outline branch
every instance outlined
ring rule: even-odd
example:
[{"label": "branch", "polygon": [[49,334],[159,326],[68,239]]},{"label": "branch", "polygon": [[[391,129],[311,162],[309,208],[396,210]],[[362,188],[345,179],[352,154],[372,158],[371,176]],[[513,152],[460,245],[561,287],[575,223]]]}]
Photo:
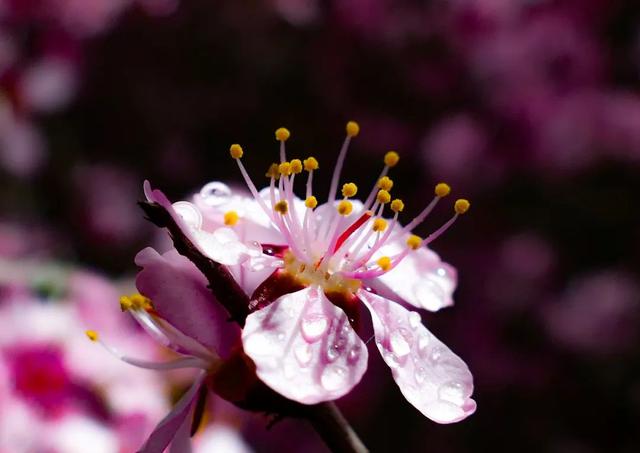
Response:
[{"label": "branch", "polygon": [[[243,326],[249,313],[249,298],[238,284],[225,266],[212,260],[206,256],[186,237],[167,210],[157,203],[139,202],[140,206],[146,214],[147,219],[157,226],[168,230],[177,251],[195,264],[208,280],[210,289],[215,297],[225,308],[231,316],[232,320]],[[334,403],[330,402],[313,405],[304,405],[285,398],[265,385],[260,385],[259,400],[269,402],[273,407],[264,407],[267,412],[307,419],[332,452],[339,453],[367,453],[367,449]]]}]

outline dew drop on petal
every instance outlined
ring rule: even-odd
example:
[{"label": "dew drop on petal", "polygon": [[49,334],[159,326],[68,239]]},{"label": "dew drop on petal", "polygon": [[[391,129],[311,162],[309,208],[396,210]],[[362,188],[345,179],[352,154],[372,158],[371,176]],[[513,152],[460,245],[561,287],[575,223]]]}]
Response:
[{"label": "dew drop on petal", "polygon": [[410,353],[410,345],[404,337],[401,332],[395,331],[391,333],[390,339],[390,343],[391,349],[397,357],[404,357]]},{"label": "dew drop on petal", "polygon": [[301,366],[305,366],[309,364],[312,358],[312,353],[310,345],[306,343],[302,343],[297,346],[294,351],[295,356],[298,362]]},{"label": "dew drop on petal", "polygon": [[419,385],[423,384],[426,378],[426,369],[423,367],[418,367],[415,369],[414,376],[416,381]]},{"label": "dew drop on petal", "polygon": [[330,346],[327,349],[327,358],[328,360],[333,362],[334,361],[340,356],[341,352],[339,348],[335,344]]},{"label": "dew drop on petal", "polygon": [[320,314],[313,314],[303,317],[301,328],[303,336],[307,342],[314,342],[320,339],[327,329],[329,324],[327,319],[324,315]]},{"label": "dew drop on petal", "polygon": [[408,319],[410,327],[415,330],[421,323],[421,318],[418,312],[410,312],[408,316]]},{"label": "dew drop on petal", "polygon": [[434,363],[438,363],[442,356],[442,347],[438,346],[432,349],[430,356],[430,360]]},{"label": "dew drop on petal", "polygon": [[333,391],[337,390],[341,388],[345,385],[347,377],[347,372],[343,367],[337,366],[333,366],[325,369],[321,376],[321,383],[324,388],[329,391]]},{"label": "dew drop on petal", "polygon": [[361,353],[361,348],[358,344],[349,351],[348,355],[348,359],[349,363],[353,363],[357,362],[360,357]]},{"label": "dew drop on petal", "polygon": [[173,204],[172,206],[177,214],[178,214],[189,227],[197,229],[201,227],[203,219],[202,220],[202,215],[195,205],[189,202],[184,201],[180,201]]},{"label": "dew drop on petal", "polygon": [[418,350],[420,355],[424,357],[427,353],[430,342],[430,338],[429,338],[428,334],[421,334],[418,339]]},{"label": "dew drop on petal", "polygon": [[447,276],[447,272],[445,268],[441,267],[436,270],[436,274],[441,277],[443,277]]},{"label": "dew drop on petal", "polygon": [[277,347],[272,340],[268,339],[261,335],[250,335],[244,342],[244,348],[253,355],[260,356],[267,356],[272,355],[278,352],[280,348]]},{"label": "dew drop on petal", "polygon": [[438,396],[440,400],[449,402],[455,404],[459,406],[463,405],[465,401],[465,389],[463,384],[459,382],[455,381],[451,381],[444,384],[439,388],[438,392]]},{"label": "dew drop on petal", "polygon": [[200,190],[200,195],[205,203],[210,206],[219,206],[228,202],[231,196],[231,190],[226,184],[219,182],[215,181],[207,184]]}]

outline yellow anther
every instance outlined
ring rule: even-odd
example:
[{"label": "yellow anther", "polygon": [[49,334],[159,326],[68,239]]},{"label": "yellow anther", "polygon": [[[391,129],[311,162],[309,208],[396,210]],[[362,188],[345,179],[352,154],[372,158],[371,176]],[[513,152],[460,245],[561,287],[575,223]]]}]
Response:
[{"label": "yellow anther", "polygon": [[266,173],[265,176],[269,178],[279,179],[280,176],[279,171],[279,165],[276,163],[272,163]]},{"label": "yellow anther", "polygon": [[412,250],[416,250],[417,249],[421,246],[422,242],[422,240],[419,236],[415,235],[410,235],[406,242],[406,243]]},{"label": "yellow anther", "polygon": [[349,121],[346,126],[346,132],[348,136],[353,137],[357,136],[359,134],[360,128],[359,124],[357,122],[353,121]]},{"label": "yellow anther", "polygon": [[445,183],[440,183],[435,186],[435,194],[436,196],[441,198],[445,197],[450,194],[451,189],[449,185]]},{"label": "yellow anther", "polygon": [[87,330],[85,333],[87,337],[88,337],[90,341],[94,342],[98,341],[99,337],[98,333],[96,331],[92,330]]},{"label": "yellow anther", "polygon": [[121,311],[126,311],[132,308],[133,304],[130,298],[126,296],[121,296],[119,300]]},{"label": "yellow anther", "polygon": [[388,271],[391,267],[392,263],[390,258],[388,256],[384,256],[380,258],[377,261],[378,266],[384,271]]},{"label": "yellow anther", "polygon": [[400,158],[398,153],[394,151],[389,151],[385,154],[384,158],[384,162],[386,166],[390,167],[394,167],[398,163],[399,159]]},{"label": "yellow anther", "polygon": [[144,310],[152,308],[151,301],[144,296],[138,293],[139,294],[134,294],[129,297],[131,304],[131,308],[135,309]]},{"label": "yellow anther", "polygon": [[385,176],[378,180],[377,187],[384,190],[389,191],[392,189],[394,183],[393,182],[389,177]]},{"label": "yellow anther", "polygon": [[287,129],[283,127],[279,128],[275,131],[276,140],[280,141],[286,141],[290,136],[290,131]]},{"label": "yellow anther", "polygon": [[291,173],[291,164],[288,162],[281,162],[283,163],[279,164],[279,173],[284,176],[289,176]]},{"label": "yellow anther", "polygon": [[308,196],[305,201],[305,205],[307,208],[314,209],[317,205],[318,204],[317,200],[315,196]]},{"label": "yellow anther", "polygon": [[377,194],[377,201],[383,204],[389,203],[391,199],[391,197],[388,191],[384,190],[379,190]]},{"label": "yellow anther", "polygon": [[400,199],[394,199],[391,203],[390,207],[392,211],[396,212],[398,213],[403,211],[404,209],[404,202]]},{"label": "yellow anther", "polygon": [[229,210],[231,211],[227,211],[224,215],[224,224],[228,226],[232,226],[236,225],[239,219],[239,216],[237,212],[233,210]]},{"label": "yellow anther", "polygon": [[351,202],[347,200],[342,200],[338,205],[337,210],[339,214],[343,216],[347,216],[351,214],[353,207]]},{"label": "yellow anther", "polygon": [[352,197],[356,195],[358,189],[356,184],[352,183],[347,183],[343,185],[342,190],[342,195],[347,198],[348,198]]},{"label": "yellow anther", "polygon": [[242,147],[238,144],[232,144],[230,147],[230,153],[231,157],[235,159],[239,159],[243,157],[243,151]]},{"label": "yellow anther", "polygon": [[467,212],[470,207],[470,203],[468,200],[464,199],[457,199],[455,203],[454,208],[456,213],[459,214],[463,214]]},{"label": "yellow anther", "polygon": [[288,202],[285,200],[281,200],[274,205],[274,210],[282,215],[286,215],[288,211]]},{"label": "yellow anther", "polygon": [[387,227],[387,223],[385,219],[379,218],[378,218],[374,220],[372,228],[374,232],[381,232],[385,231]]},{"label": "yellow anther", "polygon": [[309,157],[303,161],[304,168],[305,170],[310,172],[311,171],[316,170],[319,168],[319,164],[316,158],[312,157]]},{"label": "yellow anther", "polygon": [[300,159],[292,159],[290,163],[290,168],[292,173],[297,174],[301,173],[303,168],[303,165]]}]

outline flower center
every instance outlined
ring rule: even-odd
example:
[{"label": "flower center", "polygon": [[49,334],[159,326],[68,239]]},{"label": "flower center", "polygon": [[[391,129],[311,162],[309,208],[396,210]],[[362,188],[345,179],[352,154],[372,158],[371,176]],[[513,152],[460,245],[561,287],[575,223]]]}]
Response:
[{"label": "flower center", "polygon": [[[336,163],[326,204],[319,207],[317,199],[313,194],[313,176],[320,166],[314,157],[287,161],[285,143],[290,137],[290,132],[284,128],[279,128],[275,135],[280,144],[280,163],[272,163],[266,174],[270,181],[269,188],[259,193],[241,162],[244,152],[240,145],[235,144],[230,147],[231,158],[235,159],[250,191],[275,228],[281,233],[287,249],[284,257],[285,271],[302,285],[317,284],[327,292],[336,292],[352,293],[359,288],[361,280],[380,276],[396,267],[407,255],[434,240],[455,222],[458,216],[469,209],[469,201],[462,199],[456,201],[454,216],[424,241],[420,238],[410,233],[412,229],[421,224],[439,201],[450,193],[450,187],[443,182],[435,186],[435,198],[404,228],[398,223],[398,217],[405,207],[401,199],[393,199],[390,192],[395,184],[387,175],[390,169],[398,164],[399,156],[395,151],[388,151],[384,157],[384,166],[373,188],[362,205],[352,201],[358,192],[356,184],[349,182],[342,185],[341,194],[343,199],[336,199],[341,172],[350,142],[361,130],[356,122],[348,122],[346,128],[347,134]],[[306,197],[303,203],[295,197],[293,189],[296,175],[307,171]],[[393,243],[394,256],[381,256],[380,249]],[[391,219],[384,219],[385,209],[389,209],[394,213]],[[237,223],[237,218],[228,213],[235,222],[224,222],[231,227]],[[350,220],[353,213],[356,220]]]}]

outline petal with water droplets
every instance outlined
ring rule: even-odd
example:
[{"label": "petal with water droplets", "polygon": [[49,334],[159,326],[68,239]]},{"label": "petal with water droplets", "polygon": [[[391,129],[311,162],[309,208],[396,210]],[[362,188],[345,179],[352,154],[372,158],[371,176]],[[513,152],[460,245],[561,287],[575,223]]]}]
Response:
[{"label": "petal with water droplets", "polygon": [[[384,295],[394,294],[416,308],[422,308],[434,312],[447,306],[453,305],[452,295],[457,283],[457,277],[455,269],[442,261],[436,253],[424,247],[408,255],[392,270],[379,277],[371,286]],[[392,255],[401,249],[395,244],[391,244],[382,248],[378,255]]]},{"label": "petal with water droplets", "polygon": [[347,393],[359,382],[367,367],[368,355],[365,345],[353,329],[345,313],[330,302],[318,287],[309,287],[302,290],[282,296],[270,305],[248,316],[242,337],[245,351],[255,362],[258,376],[269,386],[289,399],[308,404],[337,399]]},{"label": "petal with water droplets", "polygon": [[427,417],[438,423],[453,423],[461,420],[474,413],[477,405],[471,397],[473,390],[473,378],[466,364],[421,324],[416,326],[415,319],[411,312],[400,305],[384,298],[361,290],[359,295],[371,313],[377,346],[385,362],[390,366],[394,378],[405,398]]}]

